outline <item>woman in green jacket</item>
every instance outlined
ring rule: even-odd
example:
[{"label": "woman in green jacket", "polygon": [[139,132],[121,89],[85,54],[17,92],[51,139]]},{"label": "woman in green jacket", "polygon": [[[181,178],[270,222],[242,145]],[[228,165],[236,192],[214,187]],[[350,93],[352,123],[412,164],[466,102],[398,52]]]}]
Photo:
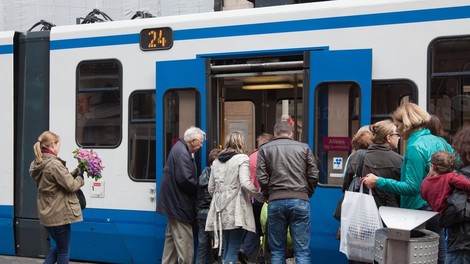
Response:
[{"label": "woman in green jacket", "polygon": [[[420,193],[421,184],[429,171],[430,158],[434,152],[441,150],[453,151],[451,147],[443,138],[433,135],[427,127],[431,117],[427,112],[414,103],[405,103],[397,108],[392,115],[394,123],[397,127],[397,131],[403,139],[407,140],[406,149],[401,170],[401,179],[398,181],[393,179],[389,179],[370,173],[365,176],[364,183],[370,188],[376,188],[400,195],[400,207],[410,209],[431,210],[427,202],[422,199]],[[444,231],[440,226],[438,216],[435,216],[426,222],[426,228],[440,235],[439,248],[439,264],[445,262],[446,246]]]}]

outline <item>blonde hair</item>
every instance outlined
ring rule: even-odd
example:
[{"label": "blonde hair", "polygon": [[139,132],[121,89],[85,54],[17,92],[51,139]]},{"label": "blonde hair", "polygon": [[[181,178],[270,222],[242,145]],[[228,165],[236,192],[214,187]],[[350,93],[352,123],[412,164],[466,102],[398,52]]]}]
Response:
[{"label": "blonde hair", "polygon": [[405,103],[398,107],[392,114],[392,118],[396,121],[403,123],[404,128],[403,130],[404,132],[418,128],[422,127],[426,127],[431,118],[428,112],[423,109],[417,105],[413,103]]},{"label": "blonde hair", "polygon": [[54,133],[50,131],[45,131],[38,137],[38,141],[35,143],[33,147],[36,158],[36,161],[41,162],[42,160],[42,154],[41,149],[44,148],[50,148],[52,145],[52,143],[58,143],[60,139],[60,137]]},{"label": "blonde hair", "polygon": [[390,120],[382,120],[370,126],[370,130],[372,133],[372,142],[376,143],[377,144],[382,144],[387,143],[387,136],[393,134],[395,131],[395,127],[394,123]]},{"label": "blonde hair", "polygon": [[244,138],[242,133],[237,131],[234,131],[227,135],[225,143],[223,152],[235,151],[237,153],[244,153]]}]

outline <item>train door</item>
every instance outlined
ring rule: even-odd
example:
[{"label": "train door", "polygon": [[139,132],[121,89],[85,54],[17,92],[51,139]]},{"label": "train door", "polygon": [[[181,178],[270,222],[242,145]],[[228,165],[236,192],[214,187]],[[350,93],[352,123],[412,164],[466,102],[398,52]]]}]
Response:
[{"label": "train door", "polygon": [[347,158],[350,152],[350,137],[362,126],[370,123],[371,96],[372,50],[343,50],[341,51],[314,51],[310,53],[310,102],[309,111],[311,117],[308,121],[309,131],[308,138],[313,150],[319,158],[321,165],[321,172],[319,180],[319,184],[311,201],[312,212],[312,244],[317,245],[311,254],[319,257],[320,262],[327,262],[330,254],[320,254],[326,250],[337,250],[340,246],[334,235],[338,227],[338,222],[332,220],[332,213],[341,194],[339,188],[329,188],[342,183],[342,173]]},{"label": "train door", "polygon": [[[156,141],[156,161],[164,161],[156,164],[157,173],[162,171],[162,170],[172,146],[178,138],[182,137],[185,130],[191,126],[197,126],[205,131],[206,110],[203,106],[206,104],[204,88],[206,84],[205,69],[205,59],[190,60],[162,62],[156,62],[156,102],[157,112],[162,120],[159,121],[157,116],[156,132],[158,138],[162,139]],[[206,161],[200,151],[196,153],[196,159]],[[161,174],[157,176],[157,185],[161,178]],[[203,145],[202,150],[206,149]]]}]

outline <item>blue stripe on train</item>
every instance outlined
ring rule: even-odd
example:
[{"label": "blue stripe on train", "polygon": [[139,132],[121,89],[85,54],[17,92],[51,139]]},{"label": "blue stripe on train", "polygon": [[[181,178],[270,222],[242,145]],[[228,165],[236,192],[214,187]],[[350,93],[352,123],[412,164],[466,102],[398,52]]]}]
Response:
[{"label": "blue stripe on train", "polygon": [[[470,6],[463,6],[459,7],[454,7],[419,10],[347,16],[309,19],[292,21],[226,26],[194,29],[178,30],[174,30],[174,41],[192,40],[199,39],[228,37],[275,33],[296,32],[316,30],[321,30],[375,26],[424,22],[470,18]],[[120,35],[97,37],[56,40],[51,41],[50,49],[54,50],[78,48],[106,46],[118,45],[135,44],[139,43],[139,34],[127,34]]]}]

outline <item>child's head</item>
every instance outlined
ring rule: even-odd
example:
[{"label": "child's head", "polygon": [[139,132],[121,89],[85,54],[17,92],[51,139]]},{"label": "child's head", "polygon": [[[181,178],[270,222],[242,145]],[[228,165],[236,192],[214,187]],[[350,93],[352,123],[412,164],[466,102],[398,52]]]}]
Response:
[{"label": "child's head", "polygon": [[437,151],[432,155],[431,160],[431,170],[438,174],[443,174],[451,172],[455,169],[455,160],[456,160],[455,156],[450,153],[446,151]]},{"label": "child's head", "polygon": [[221,151],[221,149],[215,148],[211,150],[208,157],[208,164],[209,166],[212,165],[213,161],[217,158],[218,155]]}]

